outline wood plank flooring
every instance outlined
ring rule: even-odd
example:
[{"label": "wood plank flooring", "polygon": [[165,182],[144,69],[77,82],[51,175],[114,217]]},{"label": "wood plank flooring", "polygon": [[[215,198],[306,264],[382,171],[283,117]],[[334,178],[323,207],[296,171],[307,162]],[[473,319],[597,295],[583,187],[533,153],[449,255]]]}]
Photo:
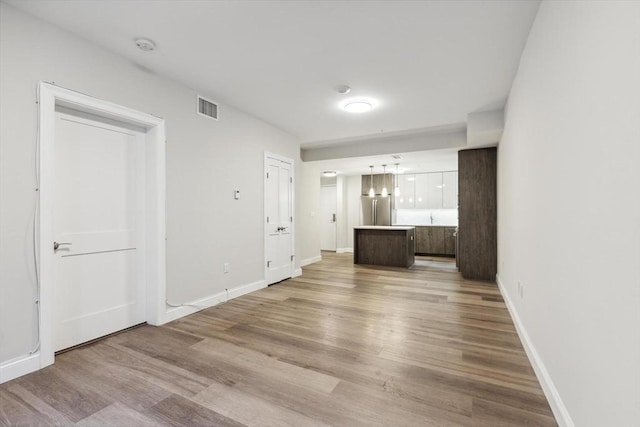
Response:
[{"label": "wood plank flooring", "polygon": [[553,416],[525,354],[496,285],[465,280],[448,263],[424,257],[411,269],[354,265],[350,254],[323,253],[323,261],[303,268],[303,275],[159,327],[143,326],[58,355],[54,366],[0,385],[0,425],[150,426],[154,425],[271,426],[556,426]]}]

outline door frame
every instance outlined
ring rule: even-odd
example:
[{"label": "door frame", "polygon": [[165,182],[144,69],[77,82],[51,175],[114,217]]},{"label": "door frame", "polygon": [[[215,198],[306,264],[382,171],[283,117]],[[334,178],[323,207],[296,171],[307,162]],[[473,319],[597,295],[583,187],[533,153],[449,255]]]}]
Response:
[{"label": "door frame", "polygon": [[[267,281],[267,271],[268,229],[266,220],[267,214],[267,194],[268,190],[267,177],[268,163],[269,159],[275,159],[291,165],[291,174],[292,182],[290,187],[291,217],[295,216],[294,210],[295,210],[295,178],[295,165],[293,159],[288,158],[280,155],[265,151],[264,153],[263,174],[263,194],[264,198],[263,211],[263,228],[264,246],[263,269],[264,285],[270,285]],[[290,236],[291,240],[291,251],[294,256],[293,260],[291,262],[291,277],[293,277],[295,272],[295,223],[292,219]]]},{"label": "door frame", "polygon": [[40,345],[39,352],[41,369],[54,363],[54,255],[51,245],[54,240],[53,229],[53,213],[54,203],[53,186],[55,173],[54,160],[56,106],[61,106],[140,127],[145,129],[146,189],[145,239],[146,245],[145,261],[146,283],[146,322],[155,326],[164,323],[166,292],[166,257],[165,238],[166,230],[165,197],[166,187],[165,154],[165,123],[164,119],[134,110],[45,82],[38,82],[39,120],[38,138],[39,144],[37,164],[40,178],[39,189],[38,232],[36,253],[38,254],[37,267],[39,271],[39,319]]}]

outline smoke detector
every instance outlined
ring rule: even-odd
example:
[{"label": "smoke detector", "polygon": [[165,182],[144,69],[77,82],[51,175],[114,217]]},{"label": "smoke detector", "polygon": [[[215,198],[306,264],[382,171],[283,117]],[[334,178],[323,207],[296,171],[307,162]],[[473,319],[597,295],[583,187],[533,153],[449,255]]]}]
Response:
[{"label": "smoke detector", "polygon": [[144,38],[139,38],[135,40],[136,46],[141,50],[147,52],[154,51],[156,47],[156,45],[152,40]]}]

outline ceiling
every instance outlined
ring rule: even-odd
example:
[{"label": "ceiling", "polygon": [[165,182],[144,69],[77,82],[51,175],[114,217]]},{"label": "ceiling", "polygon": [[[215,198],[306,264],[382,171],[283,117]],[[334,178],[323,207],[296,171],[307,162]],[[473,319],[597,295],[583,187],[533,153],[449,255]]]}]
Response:
[{"label": "ceiling", "polygon": [[[98,0],[2,0],[124,57],[137,65],[180,82],[223,105],[230,105],[262,119],[297,137],[303,148],[328,146],[366,135],[391,135],[417,130],[464,125],[469,113],[503,108],[517,69],[520,57],[539,4],[539,0],[403,1],[262,1],[146,0],[130,1]],[[364,114],[350,114],[338,107],[347,97],[373,97],[379,105],[372,111]],[[352,158],[335,164],[332,169],[356,169],[369,164],[366,159]],[[142,52],[133,42],[138,37],[150,38],[158,45],[154,52]],[[349,85],[352,91],[346,95],[338,94],[337,87]],[[406,153],[405,162],[411,161],[414,154]]]}]

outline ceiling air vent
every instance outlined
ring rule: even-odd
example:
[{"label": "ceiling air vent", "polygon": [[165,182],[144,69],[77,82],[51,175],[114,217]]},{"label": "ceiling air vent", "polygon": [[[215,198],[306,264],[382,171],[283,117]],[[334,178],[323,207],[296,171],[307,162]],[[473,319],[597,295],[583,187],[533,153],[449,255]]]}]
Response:
[{"label": "ceiling air vent", "polygon": [[218,104],[204,98],[198,95],[197,99],[198,101],[198,111],[197,109],[198,114],[211,118],[218,121]]}]

